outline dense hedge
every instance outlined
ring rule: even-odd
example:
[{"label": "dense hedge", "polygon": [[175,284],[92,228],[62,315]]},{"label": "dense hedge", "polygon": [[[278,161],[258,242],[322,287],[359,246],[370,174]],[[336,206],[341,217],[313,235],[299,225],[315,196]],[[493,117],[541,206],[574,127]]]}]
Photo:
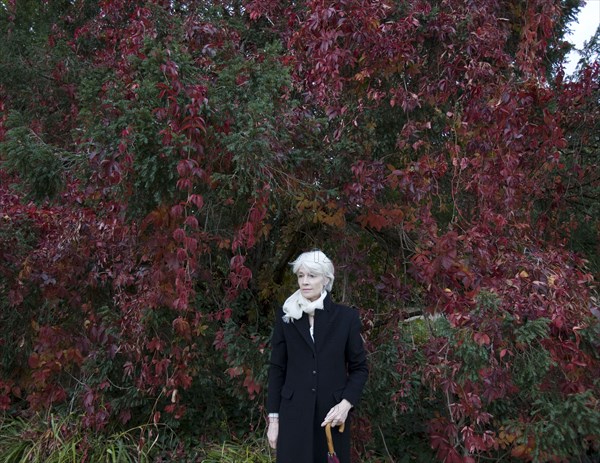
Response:
[{"label": "dense hedge", "polygon": [[459,0],[388,2],[359,0],[280,2],[275,0],[217,2],[125,0],[39,2],[25,0],[0,5],[0,408],[6,432],[0,451],[23,455],[28,448],[47,459],[57,443],[78,456],[117,451],[155,461],[214,459],[217,452],[256,452],[256,458],[271,458],[264,446],[264,399],[270,334],[275,310],[295,286],[288,264],[300,251],[320,247],[336,262],[335,299],[359,307],[372,371],[362,405],[354,412],[356,461],[583,461],[597,459],[600,422],[599,308],[594,278],[598,273],[598,157],[599,127],[597,42],[591,43],[575,77],[565,78],[560,64],[569,47],[562,39],[578,2],[538,0],[501,2]]}]

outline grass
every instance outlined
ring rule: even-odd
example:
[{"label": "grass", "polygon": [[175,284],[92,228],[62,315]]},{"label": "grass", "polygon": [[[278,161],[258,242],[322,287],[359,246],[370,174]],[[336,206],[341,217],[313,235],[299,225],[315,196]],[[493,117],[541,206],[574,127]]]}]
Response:
[{"label": "grass", "polygon": [[[154,425],[141,426],[111,434],[98,433],[82,427],[78,416],[69,415],[61,418],[51,415],[45,419],[39,416],[27,420],[9,417],[0,417],[0,461],[6,463],[151,463],[159,447],[165,445],[165,439],[175,441],[168,431],[160,433],[158,427]],[[162,441],[159,446],[159,436]]]},{"label": "grass", "polygon": [[225,442],[220,445],[215,445],[210,447],[201,461],[203,463],[275,463],[274,453],[269,449],[267,444],[258,440],[252,439],[240,443],[232,442]]},{"label": "grass", "polygon": [[255,437],[239,442],[231,441],[218,444],[203,445],[195,448],[182,448],[182,444],[173,431],[165,426],[148,425],[131,428],[121,432],[107,433],[98,432],[82,427],[80,416],[72,415],[62,416],[50,415],[45,417],[35,416],[26,420],[5,415],[0,415],[0,462],[5,463],[152,463],[176,461],[182,463],[275,463],[275,457],[265,440]]}]

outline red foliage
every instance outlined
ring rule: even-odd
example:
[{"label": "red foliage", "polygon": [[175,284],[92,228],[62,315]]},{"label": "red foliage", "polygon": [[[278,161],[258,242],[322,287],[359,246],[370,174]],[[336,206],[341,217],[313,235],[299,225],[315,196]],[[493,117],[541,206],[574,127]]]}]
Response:
[{"label": "red foliage", "polygon": [[[399,350],[392,402],[404,413],[411,390],[408,349],[399,343],[405,303],[417,303],[429,314],[444,317],[457,334],[455,346],[447,338],[431,336],[421,348],[426,361],[419,373],[424,384],[443,398],[443,409],[426,424],[430,443],[441,462],[471,462],[500,448],[502,440],[488,406],[520,392],[510,366],[524,349],[513,333],[530,321],[549,319],[549,334],[541,344],[553,364],[536,386],[561,396],[597,390],[599,359],[584,348],[580,333],[591,325],[592,279],[582,258],[566,249],[573,221],[563,221],[574,184],[593,178],[594,164],[584,162],[569,143],[575,134],[587,143],[600,116],[588,103],[598,96],[598,65],[585,71],[576,81],[547,81],[546,63],[561,10],[561,1],[515,2],[443,0],[437,6],[425,1],[317,0],[303,2],[249,1],[240,10],[228,3],[212,21],[195,2],[103,0],[89,18],[73,4],[48,37],[48,55],[65,42],[92,84],[98,79],[97,95],[83,108],[84,85],[73,79],[65,58],[49,66],[53,89],[31,88],[43,110],[33,104],[28,129],[44,143],[74,151],[85,166],[66,175],[66,187],[57,201],[33,204],[13,187],[24,181],[0,169],[0,220],[9,233],[0,232],[0,276],[6,310],[19,310],[25,322],[17,334],[31,343],[24,366],[0,383],[0,410],[7,410],[23,397],[35,411],[75,397],[85,414],[86,424],[100,431],[114,419],[127,423],[133,411],[113,408],[115,370],[141,396],[161,399],[151,418],[184,418],[189,404],[184,392],[192,387],[211,355],[223,356],[228,368],[207,373],[237,384],[252,400],[262,397],[261,376],[245,357],[233,358],[231,327],[239,322],[240,338],[250,324],[268,332],[273,301],[285,287],[283,268],[296,252],[314,243],[334,249],[343,295],[366,307],[383,306],[363,313],[367,346],[375,351],[379,319]],[[291,88],[283,89],[270,114],[247,123],[239,93],[257,84],[256,69],[267,69],[268,54],[253,42],[279,36],[284,45],[275,63],[291,73]],[[267,145],[242,162],[224,140],[236,135],[251,144],[246,128],[257,129]],[[460,348],[472,345],[486,353],[486,363],[471,377],[465,377]],[[0,143],[8,138],[8,111],[20,101],[2,88],[0,92]],[[159,183],[165,191],[140,218],[133,197],[151,193]],[[254,361],[263,362],[264,343],[248,335],[248,343],[260,353]],[[216,97],[230,78],[231,101],[226,105]],[[515,458],[530,458],[529,442],[511,450]],[[371,436],[374,426],[361,416],[358,435]],[[498,306],[482,308],[480,297],[493,293]],[[154,174],[157,181],[144,190],[140,185]]]}]

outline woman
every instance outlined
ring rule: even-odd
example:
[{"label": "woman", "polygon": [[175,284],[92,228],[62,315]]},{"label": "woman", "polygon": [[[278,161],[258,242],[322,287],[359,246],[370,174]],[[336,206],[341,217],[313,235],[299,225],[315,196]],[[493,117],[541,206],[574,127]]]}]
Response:
[{"label": "woman", "polygon": [[334,268],[332,263],[322,251],[310,251],[302,254],[291,264],[298,280],[299,289],[287,299],[277,314],[272,339],[268,386],[267,409],[270,417],[267,434],[270,446],[277,449],[277,463],[325,463],[327,458],[327,447],[324,427],[328,422],[333,427],[345,424],[345,430],[341,432],[334,428],[332,432],[335,450],[341,463],[350,463],[350,427],[347,419],[349,410],[358,404],[368,373],[366,357],[360,332],[361,326],[357,310],[332,302],[330,295],[334,279]]}]

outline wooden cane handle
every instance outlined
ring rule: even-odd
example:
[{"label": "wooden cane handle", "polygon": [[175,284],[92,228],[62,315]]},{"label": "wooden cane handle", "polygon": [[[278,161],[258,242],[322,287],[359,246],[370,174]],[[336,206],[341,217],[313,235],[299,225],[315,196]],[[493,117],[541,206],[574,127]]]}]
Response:
[{"label": "wooden cane handle", "polygon": [[331,432],[331,425],[327,422],[325,429],[327,441],[328,449],[329,454],[333,454],[334,450]]},{"label": "wooden cane handle", "polygon": [[[327,422],[325,429],[329,454],[333,455],[334,453],[334,449],[331,431],[331,424]],[[340,433],[344,431],[345,427],[345,423],[342,423],[339,427],[339,431]]]}]

